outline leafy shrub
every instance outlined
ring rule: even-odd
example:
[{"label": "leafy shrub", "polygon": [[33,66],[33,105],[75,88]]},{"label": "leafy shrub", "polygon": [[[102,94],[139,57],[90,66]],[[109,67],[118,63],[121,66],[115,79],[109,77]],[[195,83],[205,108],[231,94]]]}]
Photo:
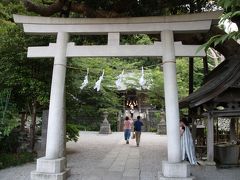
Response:
[{"label": "leafy shrub", "polygon": [[157,132],[157,128],[150,128],[150,132]]},{"label": "leafy shrub", "polygon": [[0,140],[6,136],[8,136],[14,128],[18,126],[19,124],[19,123],[17,118],[18,114],[15,106],[16,105],[10,102],[11,90],[5,89],[7,90],[0,90]]},{"label": "leafy shrub", "polygon": [[11,166],[15,166],[23,164],[28,162],[32,162],[36,156],[37,155],[29,152],[21,152],[23,153],[18,153],[10,154],[4,153],[0,154],[0,169],[3,169]]},{"label": "leafy shrub", "polygon": [[67,141],[72,141],[76,142],[78,140],[79,136],[79,132],[81,128],[82,127],[76,124],[69,124],[69,122],[66,126],[66,135]]},{"label": "leafy shrub", "polygon": [[3,138],[0,141],[0,153],[7,153],[5,152],[12,153],[16,153],[20,145],[19,139],[20,135],[20,131],[16,128],[15,129],[14,128],[8,136],[1,137]]}]

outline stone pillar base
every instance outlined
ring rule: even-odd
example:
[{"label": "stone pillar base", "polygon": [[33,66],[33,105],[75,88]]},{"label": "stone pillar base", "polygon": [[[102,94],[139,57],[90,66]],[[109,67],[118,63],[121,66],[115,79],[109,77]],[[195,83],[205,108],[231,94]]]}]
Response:
[{"label": "stone pillar base", "polygon": [[192,176],[187,177],[183,178],[185,177],[164,177],[160,172],[158,175],[158,180],[196,180],[196,178]]},{"label": "stone pillar base", "polygon": [[64,157],[62,158],[50,160],[44,157],[37,159],[37,167],[36,171],[32,171],[31,174],[31,180],[66,180],[70,175],[70,169],[68,168],[66,168],[66,160]]},{"label": "stone pillar base", "polygon": [[190,176],[190,164],[187,162],[175,163],[171,163],[167,161],[163,161],[162,164],[162,172],[159,172],[158,175],[158,180],[191,180],[196,179],[192,176]]}]

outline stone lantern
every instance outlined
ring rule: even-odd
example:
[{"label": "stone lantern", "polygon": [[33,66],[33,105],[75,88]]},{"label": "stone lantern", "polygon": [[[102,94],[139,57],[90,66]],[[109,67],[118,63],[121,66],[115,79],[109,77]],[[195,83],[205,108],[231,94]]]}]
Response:
[{"label": "stone lantern", "polygon": [[102,123],[101,122],[100,131],[99,133],[102,134],[111,134],[111,128],[109,123],[107,119],[108,115],[108,112],[106,111],[104,111],[103,114],[104,119]]}]

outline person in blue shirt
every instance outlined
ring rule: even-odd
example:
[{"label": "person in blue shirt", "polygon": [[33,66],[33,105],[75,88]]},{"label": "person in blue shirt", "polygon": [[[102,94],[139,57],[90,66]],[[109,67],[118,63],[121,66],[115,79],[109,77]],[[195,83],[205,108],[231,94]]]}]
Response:
[{"label": "person in blue shirt", "polygon": [[144,124],[140,121],[141,117],[139,116],[137,116],[137,119],[134,123],[134,127],[136,142],[137,146],[139,146],[141,134],[141,128],[143,125]]}]

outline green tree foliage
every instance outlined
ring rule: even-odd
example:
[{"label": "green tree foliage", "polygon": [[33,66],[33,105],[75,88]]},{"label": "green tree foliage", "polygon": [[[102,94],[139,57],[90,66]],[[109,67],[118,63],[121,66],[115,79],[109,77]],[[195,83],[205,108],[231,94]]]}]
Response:
[{"label": "green tree foliage", "polygon": [[[178,89],[179,97],[180,99],[185,97],[188,96],[189,92],[189,62],[187,58],[178,58],[176,62],[177,70],[177,77]],[[194,61],[194,70],[193,75],[194,75],[193,79],[193,83],[194,91],[196,90],[202,85],[203,81],[203,63],[201,58],[195,58]]]},{"label": "green tree foliage", "polygon": [[[4,2],[0,4],[0,5],[5,8],[1,9],[0,30],[0,54],[1,52],[0,61],[0,83],[1,85],[0,94],[4,94],[5,90],[10,90],[9,103],[12,106],[6,106],[6,110],[3,111],[8,113],[8,117],[2,126],[5,132],[10,133],[15,126],[20,124],[19,113],[25,113],[31,116],[31,144],[34,144],[34,138],[36,122],[37,111],[41,111],[41,108],[46,107],[48,104],[51,74],[52,69],[51,66],[51,61],[47,61],[42,59],[38,61],[32,60],[27,59],[26,51],[28,46],[34,41],[38,43],[44,43],[46,40],[39,38],[33,37],[29,37],[24,34],[21,27],[17,26],[16,24],[12,23],[12,13],[20,12],[24,9],[22,4],[17,1],[11,1],[10,4]],[[13,121],[16,121],[10,127],[9,123]],[[11,127],[11,130],[6,128]]]},{"label": "green tree foliage", "polygon": [[13,20],[12,16],[17,13],[21,14],[25,13],[25,14],[27,13],[26,10],[20,0],[2,0],[0,3],[0,19],[3,20],[7,21],[11,21]]},{"label": "green tree foliage", "polygon": [[[68,69],[67,78],[66,88],[67,96],[67,110],[68,120],[73,120],[81,122],[86,126],[89,125],[86,123],[94,122],[90,128],[94,130],[98,130],[100,123],[103,119],[102,115],[103,111],[107,111],[109,114],[109,118],[110,122],[113,121],[113,124],[116,124],[116,115],[121,105],[120,101],[120,97],[117,90],[115,86],[116,77],[121,73],[122,69],[131,69],[134,67],[117,58],[113,58],[109,59],[105,58],[74,58],[71,60],[69,60],[69,64],[73,67]],[[101,75],[103,70],[105,72],[100,91],[96,91],[96,89],[93,89],[95,83]],[[80,87],[83,81],[87,71],[87,68],[89,68],[89,82],[86,87],[81,90]]]},{"label": "green tree foliage", "polygon": [[[152,83],[148,92],[149,100],[150,104],[151,104],[161,109],[164,108],[164,85],[163,72],[161,67],[157,66],[156,68],[152,69],[151,68],[152,78]],[[177,77],[178,91],[179,99],[181,99],[187,96],[188,96],[189,90],[189,62],[187,58],[178,58],[176,59]],[[202,84],[203,82],[203,66],[202,59],[198,58],[195,58],[194,61],[194,83],[193,81],[194,90],[198,89]]]},{"label": "green tree foliage", "polygon": [[227,21],[232,21],[229,23],[229,27],[230,26],[232,22],[236,23],[238,30],[236,31],[229,32],[223,35],[223,34],[216,35],[210,38],[210,40],[201,46],[199,49],[200,49],[204,48],[206,52],[210,46],[214,47],[226,41],[227,40],[232,39],[236,41],[240,39],[240,30],[239,32],[240,24],[240,5],[239,0],[218,0],[218,5],[224,9],[224,12],[219,23],[220,28],[224,29],[225,26],[222,25]]},{"label": "green tree foliage", "polygon": [[[9,18],[1,19],[0,30],[0,49],[1,55],[0,59],[1,63],[0,68],[0,76],[1,74],[0,82],[3,88],[12,88],[12,98],[14,98],[15,102],[18,103],[19,110],[23,109],[27,100],[28,101],[36,99],[39,104],[43,105],[48,103],[48,99],[49,93],[46,93],[45,89],[49,89],[50,81],[48,80],[51,75],[51,61],[43,59],[38,61],[34,60],[27,59],[26,53],[28,45],[29,46],[34,44],[31,42],[38,42],[33,45],[45,44],[47,40],[48,42],[50,38],[39,38],[26,36],[22,31],[22,28],[11,22],[11,15],[8,13],[16,13],[15,8],[21,7],[18,9],[24,8],[17,0],[18,4],[14,4],[11,1],[10,5],[5,5],[6,13]],[[12,9],[10,9],[11,2],[13,5]]]},{"label": "green tree foliage", "polygon": [[[229,33],[229,34],[224,35],[221,37],[216,37],[215,41],[214,42],[214,46],[216,46],[218,44],[223,42],[228,39],[232,39],[236,40],[240,39],[240,30],[239,32],[240,24],[240,5],[239,0],[219,0],[218,3],[220,6],[224,8],[224,14],[223,14],[220,22],[219,22],[220,24],[225,22],[227,20],[231,20],[231,21],[236,23],[238,27],[238,31],[234,31]],[[211,38],[214,39],[214,38],[215,37]]]},{"label": "green tree foliage", "polygon": [[81,130],[79,125],[75,124],[71,124],[70,123],[66,124],[66,137],[67,141],[72,141],[77,142],[79,137],[79,131]]},{"label": "green tree foliage", "polygon": [[[12,72],[16,72],[15,66],[14,68],[11,63],[14,59],[16,56],[18,59],[19,55],[18,50],[19,50],[18,46],[14,47],[9,41],[10,37],[9,35],[11,32],[15,32],[16,29],[14,29],[15,25],[7,21],[3,21],[0,25],[0,43],[1,41],[0,48],[1,55],[0,58],[0,82],[1,86],[0,93],[0,98],[1,104],[0,111],[1,115],[0,122],[1,120],[0,133],[0,140],[4,137],[9,135],[12,130],[19,124],[17,116],[18,116],[18,112],[16,108],[16,103],[12,101],[12,96],[14,92],[13,90],[12,81],[16,76],[17,75]],[[21,40],[22,39],[17,36],[16,37],[16,43],[20,43],[18,44],[21,45]]]},{"label": "green tree foliage", "polygon": [[149,99],[148,98],[149,103],[156,107],[158,109],[163,109],[164,107],[164,87],[163,72],[159,64],[159,66],[155,67],[157,68],[151,69],[152,77],[152,83],[151,83],[149,91],[147,92]]},{"label": "green tree foliage", "polygon": [[6,136],[8,136],[13,129],[18,125],[19,125],[19,122],[17,120],[17,115],[18,115],[15,105],[10,102],[9,102],[11,94],[11,90],[5,89],[3,90],[1,90],[0,97],[0,141]]}]

